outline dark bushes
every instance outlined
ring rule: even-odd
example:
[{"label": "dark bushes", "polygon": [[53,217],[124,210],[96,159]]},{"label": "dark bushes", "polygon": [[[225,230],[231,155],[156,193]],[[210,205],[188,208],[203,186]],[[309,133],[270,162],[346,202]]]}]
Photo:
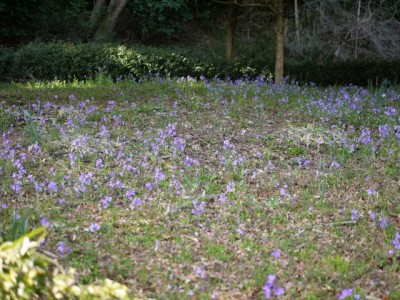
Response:
[{"label": "dark bushes", "polygon": [[393,83],[398,83],[400,72],[400,61],[372,60],[356,60],[354,61],[330,62],[323,64],[317,64],[313,62],[303,62],[295,64],[288,64],[285,66],[285,70],[289,77],[303,83],[308,82],[313,82],[320,85],[328,85],[337,84],[342,85],[351,84],[365,86],[372,84],[380,85],[384,80],[388,80]]},{"label": "dark bushes", "polygon": [[13,50],[2,46],[0,46],[0,80],[3,81],[10,80],[11,78],[11,73],[14,55],[14,54]]}]

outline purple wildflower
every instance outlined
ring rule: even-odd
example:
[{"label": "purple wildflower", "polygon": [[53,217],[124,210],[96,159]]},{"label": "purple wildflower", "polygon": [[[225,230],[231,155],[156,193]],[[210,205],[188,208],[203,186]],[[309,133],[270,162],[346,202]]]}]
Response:
[{"label": "purple wildflower", "polygon": [[88,228],[91,233],[93,233],[99,230],[100,230],[100,225],[98,223],[94,223],[90,225],[89,228]]},{"label": "purple wildflower", "polygon": [[101,158],[100,158],[96,160],[96,168],[99,169],[103,168],[104,166],[103,162]]},{"label": "purple wildflower", "polygon": [[128,199],[129,201],[132,197],[133,196],[134,196],[136,192],[135,191],[134,189],[129,189],[126,193],[125,195]]},{"label": "purple wildflower", "polygon": [[387,228],[389,225],[389,219],[384,217],[380,217],[379,220],[380,227],[383,229],[383,228]]},{"label": "purple wildflower", "polygon": [[107,112],[111,112],[114,108],[116,104],[116,102],[111,100],[112,101],[109,101],[107,106],[106,109]]},{"label": "purple wildflower", "polygon": [[193,202],[192,201],[193,205],[192,213],[198,215],[202,213],[203,213],[205,204],[205,202],[203,201],[199,204],[197,199],[196,198]]},{"label": "purple wildflower", "polygon": [[268,274],[268,279],[266,283],[263,288],[264,294],[265,299],[270,299],[272,295],[275,295],[277,297],[283,294],[284,293],[284,289],[281,287],[273,285],[275,280],[276,276],[277,275],[271,274],[269,276]]},{"label": "purple wildflower", "polygon": [[225,193],[221,193],[223,194],[220,194],[219,199],[219,201],[223,202],[223,203],[227,201],[227,198]]},{"label": "purple wildflower", "polygon": [[107,129],[105,125],[101,125],[100,128],[99,132],[100,136],[105,137],[110,137],[109,131]]},{"label": "purple wildflower", "polygon": [[102,199],[100,201],[103,207],[104,208],[108,208],[109,204],[112,200],[112,197],[111,196],[107,196]]},{"label": "purple wildflower", "polygon": [[340,165],[338,162],[334,161],[331,163],[331,168],[338,168]]},{"label": "purple wildflower", "polygon": [[274,164],[270,159],[267,164],[264,166],[264,170],[269,172],[275,169],[275,165]]},{"label": "purple wildflower", "polygon": [[350,288],[351,289],[343,289],[339,296],[338,295],[338,299],[345,299],[347,297],[351,296],[353,292],[354,291]]},{"label": "purple wildflower", "polygon": [[184,160],[184,164],[188,167],[190,167],[192,165],[199,165],[199,161],[188,156],[186,156]]},{"label": "purple wildflower", "polygon": [[383,138],[389,136],[389,133],[390,129],[388,124],[384,124],[386,125],[380,125],[378,130],[379,130],[380,137]]},{"label": "purple wildflower", "polygon": [[205,279],[207,276],[207,275],[202,266],[199,266],[195,268],[195,274],[201,278],[201,279]]},{"label": "purple wildflower", "polygon": [[142,204],[142,200],[140,198],[136,197],[131,201],[130,208],[132,209]]},{"label": "purple wildflower", "polygon": [[75,166],[76,157],[75,153],[71,152],[72,153],[69,153],[70,162],[70,166],[73,167]]},{"label": "purple wildflower", "polygon": [[61,258],[64,258],[66,254],[73,252],[71,251],[73,250],[69,247],[67,247],[65,242],[61,241],[58,244],[58,251],[60,255]]},{"label": "purple wildflower", "polygon": [[391,116],[395,116],[397,112],[395,108],[390,106],[386,106],[388,107],[385,107],[385,114],[390,117]]},{"label": "purple wildflower", "polygon": [[395,248],[396,249],[400,249],[400,233],[398,232],[396,232],[395,238],[392,242]]},{"label": "purple wildflower", "polygon": [[362,130],[361,136],[360,139],[361,143],[364,143],[362,144],[367,145],[373,142],[369,128],[365,127]]},{"label": "purple wildflower", "polygon": [[91,183],[91,179],[93,176],[93,172],[84,173],[82,172],[79,178],[79,180],[82,184],[87,185],[89,185]]},{"label": "purple wildflower", "polygon": [[354,209],[352,211],[351,219],[355,221],[357,221],[359,219],[358,210]]},{"label": "purple wildflower", "polygon": [[286,185],[281,188],[280,189],[280,196],[285,197],[291,196],[290,195],[287,191],[287,187]]},{"label": "purple wildflower", "polygon": [[373,220],[376,218],[377,214],[371,210],[370,209],[369,214],[370,218]]},{"label": "purple wildflower", "polygon": [[271,256],[272,256],[277,259],[280,257],[282,251],[280,251],[282,250],[278,248],[276,249],[275,250],[271,252]]},{"label": "purple wildflower", "polygon": [[165,179],[165,176],[163,172],[158,168],[156,168],[154,177],[155,179],[155,183],[157,184]]},{"label": "purple wildflower", "polygon": [[57,193],[58,189],[57,187],[57,183],[56,183],[52,181],[50,181],[47,188],[48,188],[49,193]]},{"label": "purple wildflower", "polygon": [[22,182],[19,180],[15,180],[13,184],[10,185],[11,189],[14,190],[15,193],[18,194],[22,192],[22,186],[21,188]]},{"label": "purple wildflower", "polygon": [[125,184],[120,180],[119,179],[115,181],[112,180],[109,182],[109,186],[113,188],[125,188]]},{"label": "purple wildflower", "polygon": [[224,140],[223,144],[223,148],[224,150],[228,149],[232,149],[233,148],[233,144],[231,144],[229,140]]},{"label": "purple wildflower", "polygon": [[234,186],[235,186],[234,182],[229,182],[226,189],[226,192],[233,192],[234,190]]},{"label": "purple wildflower", "polygon": [[46,227],[50,227],[51,223],[46,219],[42,217],[42,219],[40,221],[41,225]]}]

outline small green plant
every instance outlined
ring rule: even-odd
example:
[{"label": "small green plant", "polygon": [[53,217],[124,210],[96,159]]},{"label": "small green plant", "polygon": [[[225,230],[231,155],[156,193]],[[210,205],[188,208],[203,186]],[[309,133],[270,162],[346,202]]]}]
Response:
[{"label": "small green plant", "polygon": [[[30,142],[34,144],[38,144],[39,143],[41,138],[40,133],[40,129],[38,123],[34,120],[31,105],[29,105],[29,110],[25,110],[24,109],[23,114],[25,125],[24,129],[30,139]],[[40,103],[38,109],[40,112]]]},{"label": "small green plant", "polygon": [[344,274],[348,273],[349,269],[349,262],[343,257],[339,255],[335,255],[337,256],[329,256],[326,260],[326,262],[329,267],[332,271],[339,272]]},{"label": "small green plant", "polygon": [[327,189],[326,178],[324,178],[325,174],[325,160],[321,158],[320,159],[319,163],[318,176],[318,190],[319,198],[321,202],[324,202],[325,198],[326,190]]},{"label": "small green plant", "polygon": [[14,241],[18,239],[20,237],[24,235],[28,232],[28,223],[29,217],[27,216],[21,216],[17,213],[15,209],[13,211],[10,231],[8,235],[6,235],[5,240],[8,241]]},{"label": "small green plant", "polygon": [[4,108],[0,106],[0,133],[2,133],[8,129],[14,122],[13,116],[9,114]]}]

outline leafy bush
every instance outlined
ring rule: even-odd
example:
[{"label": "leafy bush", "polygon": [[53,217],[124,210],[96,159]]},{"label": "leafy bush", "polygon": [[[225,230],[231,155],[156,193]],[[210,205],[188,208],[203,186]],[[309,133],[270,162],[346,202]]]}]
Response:
[{"label": "leafy bush", "polygon": [[52,79],[56,78],[64,80],[71,80],[75,78],[82,79],[95,75],[99,61],[98,53],[101,48],[95,44],[81,44],[77,45],[66,43],[32,43],[22,47],[16,52],[13,67],[13,77],[16,79]]},{"label": "leafy bush", "polygon": [[249,66],[245,61],[228,64],[222,59],[203,60],[166,49],[161,49],[150,47],[129,47],[112,44],[84,44],[56,43],[32,43],[22,47],[16,52],[13,67],[13,78],[20,80],[34,79],[41,80],[51,80],[56,78],[62,80],[84,79],[102,74],[116,78],[129,76],[137,78],[147,77],[149,74],[175,77],[190,76],[195,77],[204,76],[208,78],[228,76],[234,78],[242,77],[245,73],[253,77],[266,70],[265,66]]},{"label": "leafy bush", "polygon": [[[12,242],[6,242],[0,245],[0,299],[12,300],[35,299],[128,299],[129,295],[127,287],[107,279],[102,281],[100,285],[78,285],[74,277],[74,270],[70,269],[66,273],[59,264],[47,256],[37,251],[37,249],[44,238],[43,228],[40,228]],[[36,241],[30,240],[34,237],[37,237]]]}]

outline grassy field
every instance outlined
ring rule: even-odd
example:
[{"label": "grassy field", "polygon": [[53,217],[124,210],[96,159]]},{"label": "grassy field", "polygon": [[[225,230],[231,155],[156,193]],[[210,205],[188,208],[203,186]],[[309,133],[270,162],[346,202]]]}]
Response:
[{"label": "grassy field", "polygon": [[277,86],[262,80],[234,82],[156,79],[140,83],[125,81],[114,83],[103,78],[86,84],[57,82],[0,85],[0,240],[14,239],[18,232],[12,231],[12,217],[22,233],[24,222],[29,229],[45,225],[49,234],[42,249],[55,254],[63,266],[76,268],[81,283],[92,283],[101,278],[108,278],[127,285],[135,297],[165,299],[345,299],[400,299],[400,92],[390,88],[367,89],[353,86],[322,88],[285,84]]}]

